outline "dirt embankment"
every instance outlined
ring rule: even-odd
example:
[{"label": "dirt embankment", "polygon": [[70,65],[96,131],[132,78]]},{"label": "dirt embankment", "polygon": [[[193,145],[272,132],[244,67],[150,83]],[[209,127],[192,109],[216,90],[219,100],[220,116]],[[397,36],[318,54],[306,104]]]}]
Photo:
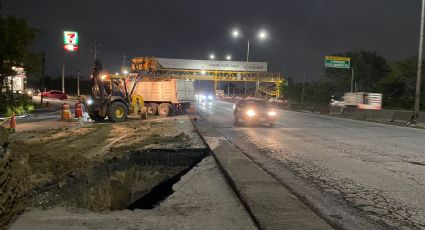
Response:
[{"label": "dirt embankment", "polygon": [[178,124],[183,124],[190,121],[183,119],[167,119],[165,120],[153,120],[149,121],[131,120],[124,123],[114,123],[96,124],[84,127],[69,127],[50,130],[44,130],[32,132],[24,132],[12,137],[11,148],[13,152],[28,154],[28,162],[30,170],[31,180],[32,185],[43,182],[63,177],[68,174],[91,166],[95,163],[100,162],[113,157],[119,157],[123,154],[133,150],[148,149],[177,149],[188,148],[199,145],[203,142],[197,138],[193,138],[192,130],[188,130],[184,131]]},{"label": "dirt embankment", "polygon": [[[127,152],[154,149],[170,149],[175,150],[187,148],[204,148],[202,140],[194,132],[189,120],[185,117],[178,117],[169,119],[137,120],[131,120],[121,123],[102,123],[81,127],[77,125],[60,128],[21,132],[11,136],[9,147],[15,156],[20,156],[15,160],[22,163],[20,169],[25,169],[25,173],[16,173],[16,175],[25,175],[28,180],[21,180],[20,189],[29,193],[34,188],[41,185],[55,183],[77,172],[81,172],[108,160],[123,158]],[[17,206],[25,199],[21,199],[11,206]],[[12,194],[13,190],[3,192]]]}]

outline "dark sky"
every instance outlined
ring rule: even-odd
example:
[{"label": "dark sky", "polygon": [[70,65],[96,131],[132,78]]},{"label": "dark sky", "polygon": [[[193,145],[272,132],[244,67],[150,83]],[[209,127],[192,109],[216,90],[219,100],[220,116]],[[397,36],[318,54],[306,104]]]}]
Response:
[{"label": "dark sky", "polygon": [[[213,52],[222,59],[228,52],[237,60],[244,60],[246,53],[246,41],[231,39],[230,30],[237,25],[245,35],[251,38],[251,50],[250,61],[265,61],[269,63],[269,71],[281,72],[285,75],[300,80],[305,73],[310,79],[319,79],[323,71],[324,56],[336,52],[357,49],[375,50],[390,60],[397,60],[417,55],[420,14],[420,0],[246,0],[242,1],[222,0],[209,1],[205,0],[123,0],[119,1],[105,0],[74,0],[70,1],[52,0],[2,0],[4,13],[26,18],[31,26],[40,30],[34,45],[35,50],[47,52],[47,74],[58,76],[61,72],[62,48],[62,30],[74,30],[80,32],[82,73],[88,75],[92,64],[93,54],[89,51],[95,40],[101,42],[99,57],[110,72],[118,71],[124,54],[131,56],[152,56],[170,58],[207,59],[209,53]],[[67,55],[67,74],[74,74],[76,70],[76,55]],[[256,40],[256,30],[266,28],[271,38],[262,42]]]}]

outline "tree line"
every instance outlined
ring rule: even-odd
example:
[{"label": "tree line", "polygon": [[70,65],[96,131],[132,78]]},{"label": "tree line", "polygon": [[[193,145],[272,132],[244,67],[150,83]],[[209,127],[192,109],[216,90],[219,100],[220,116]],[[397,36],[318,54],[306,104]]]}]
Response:
[{"label": "tree line", "polygon": [[[413,109],[414,103],[417,73],[417,58],[413,57],[400,61],[390,62],[376,52],[372,51],[360,50],[333,54],[335,56],[351,57],[351,64],[355,72],[355,88],[357,92],[370,92],[383,94],[383,106],[386,108],[401,109]],[[302,82],[294,82],[292,78],[288,78],[288,87],[284,88],[285,95],[290,100],[296,103],[301,101],[303,96],[304,103],[329,103],[332,97],[337,99],[342,97],[346,92],[350,92],[351,88],[351,70],[347,69],[339,69],[325,68],[324,75],[320,80],[312,81],[308,81],[304,83],[304,91]],[[425,109],[425,85],[422,83],[421,104],[421,109]]]}]

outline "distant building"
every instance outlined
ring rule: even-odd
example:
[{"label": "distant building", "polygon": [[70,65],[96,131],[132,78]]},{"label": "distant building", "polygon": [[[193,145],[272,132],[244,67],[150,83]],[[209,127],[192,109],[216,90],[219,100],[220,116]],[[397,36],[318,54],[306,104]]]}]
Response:
[{"label": "distant building", "polygon": [[25,90],[26,77],[26,73],[23,67],[12,67],[12,68],[16,73],[16,75],[6,77],[5,82],[5,83],[9,89],[13,92],[20,92]]}]

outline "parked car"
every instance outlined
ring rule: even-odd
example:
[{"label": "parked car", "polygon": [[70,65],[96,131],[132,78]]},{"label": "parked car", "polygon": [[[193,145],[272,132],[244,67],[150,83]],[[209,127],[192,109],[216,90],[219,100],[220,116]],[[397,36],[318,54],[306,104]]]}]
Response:
[{"label": "parked car", "polygon": [[61,99],[60,100],[68,99],[67,95],[61,92],[62,91],[54,90],[50,90],[50,91],[43,92],[40,94],[44,97],[51,98]]},{"label": "parked car", "polygon": [[276,120],[277,114],[275,110],[269,106],[269,105],[266,101],[262,100],[241,100],[234,105],[234,121],[235,125],[238,125],[241,119],[245,124],[268,124],[271,126],[273,126]]}]

